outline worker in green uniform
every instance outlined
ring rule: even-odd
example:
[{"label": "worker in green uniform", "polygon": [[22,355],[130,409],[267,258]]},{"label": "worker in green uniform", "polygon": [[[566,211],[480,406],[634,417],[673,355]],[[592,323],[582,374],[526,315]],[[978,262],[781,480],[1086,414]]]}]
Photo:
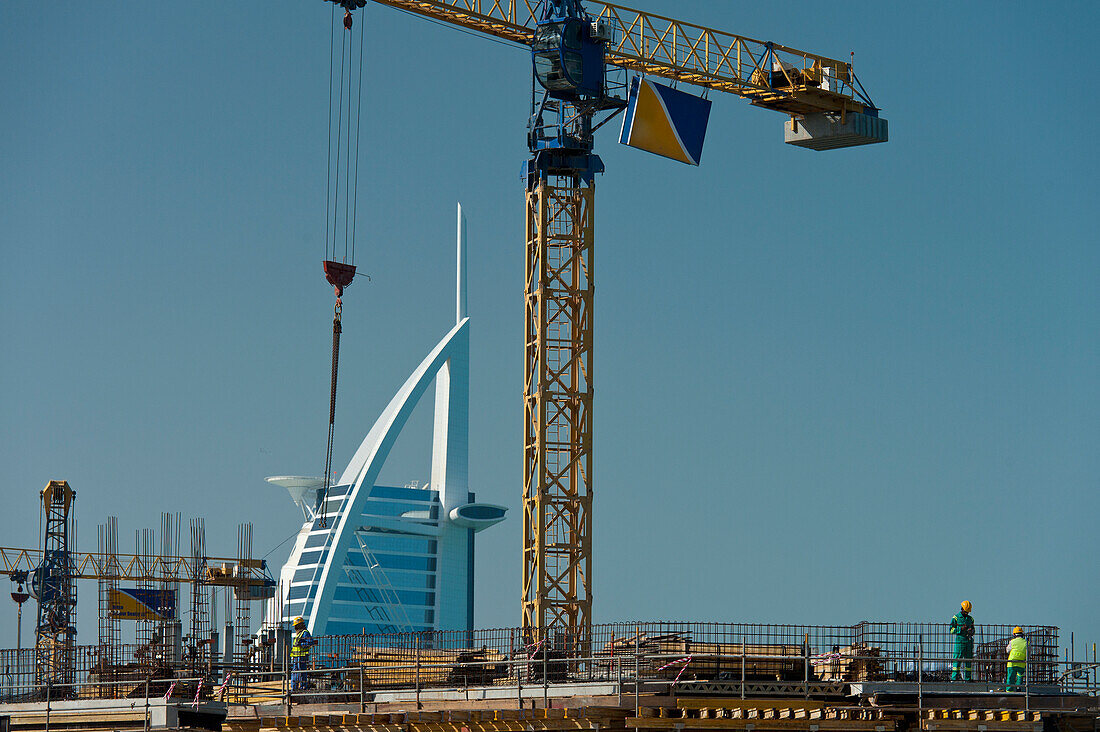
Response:
[{"label": "worker in green uniform", "polygon": [[1013,636],[1007,645],[1007,655],[1008,653],[1006,692],[1020,691],[1023,684],[1027,658],[1027,642],[1021,627],[1016,626],[1013,631]]},{"label": "worker in green uniform", "polygon": [[972,661],[974,653],[974,645],[975,625],[970,613],[972,606],[970,602],[964,600],[961,604],[960,612],[953,617],[950,624],[950,633],[955,636],[953,657],[954,661],[951,677],[952,682],[960,679],[960,665],[963,665],[963,677],[966,682],[972,682]]}]

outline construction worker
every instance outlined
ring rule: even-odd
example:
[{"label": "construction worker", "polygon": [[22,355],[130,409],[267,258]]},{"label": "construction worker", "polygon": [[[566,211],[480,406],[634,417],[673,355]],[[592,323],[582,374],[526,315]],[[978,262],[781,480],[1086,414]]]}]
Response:
[{"label": "construction worker", "polygon": [[1006,691],[1020,691],[1023,684],[1027,659],[1027,642],[1021,627],[1017,626],[1013,630],[1013,636],[1007,645],[1007,655],[1008,653]]},{"label": "construction worker", "polygon": [[307,629],[306,622],[302,616],[293,619],[294,633],[291,650],[292,672],[291,691],[305,691],[308,687],[308,681],[304,672],[310,668],[310,647],[316,643]]},{"label": "construction worker", "polygon": [[963,677],[966,682],[972,682],[972,660],[974,653],[975,622],[970,615],[972,604],[964,600],[961,604],[960,612],[953,617],[950,624],[950,631],[955,637],[953,658],[954,662],[951,677],[952,682],[960,679],[959,666],[963,665]]}]

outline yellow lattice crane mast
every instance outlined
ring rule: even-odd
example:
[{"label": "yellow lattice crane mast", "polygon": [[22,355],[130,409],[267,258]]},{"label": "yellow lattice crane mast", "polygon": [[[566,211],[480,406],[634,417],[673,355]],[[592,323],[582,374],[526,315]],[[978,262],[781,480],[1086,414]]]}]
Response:
[{"label": "yellow lattice crane mast", "polygon": [[[549,627],[564,634],[553,643],[583,652],[589,641],[592,600],[592,536],[593,264],[595,175],[605,168],[593,149],[593,132],[616,115],[624,113],[620,142],[697,165],[711,103],[643,77],[656,77],[735,95],[786,115],[785,142],[818,150],[887,141],[887,126],[847,62],[612,4],[577,0],[374,0],[379,3],[530,47],[535,80],[528,134],[530,156],[525,165],[526,229],[523,528],[523,623],[530,644],[546,641]],[[638,72],[629,86],[609,80],[608,69]],[[367,0],[333,0],[346,8],[345,27],[350,27],[350,11],[364,6]]]}]

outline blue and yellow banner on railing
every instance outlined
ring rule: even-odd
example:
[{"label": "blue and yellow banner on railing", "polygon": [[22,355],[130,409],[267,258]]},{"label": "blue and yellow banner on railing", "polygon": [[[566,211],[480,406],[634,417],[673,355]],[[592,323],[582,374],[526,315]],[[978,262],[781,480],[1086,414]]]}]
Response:
[{"label": "blue and yellow banner on railing", "polygon": [[699,165],[711,107],[711,101],[635,76],[632,81],[620,136],[621,143],[692,165]]},{"label": "blue and yellow banner on railing", "polygon": [[109,593],[109,617],[113,619],[138,620],[161,620],[170,619],[175,616],[176,590],[112,588]]}]

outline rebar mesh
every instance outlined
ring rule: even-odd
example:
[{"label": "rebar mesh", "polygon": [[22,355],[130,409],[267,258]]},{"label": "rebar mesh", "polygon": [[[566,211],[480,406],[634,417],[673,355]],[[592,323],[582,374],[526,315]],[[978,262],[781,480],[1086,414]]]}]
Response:
[{"label": "rebar mesh", "polygon": [[[590,638],[576,639],[552,630],[545,639],[533,639],[517,628],[373,635],[318,636],[311,655],[314,688],[339,694],[364,691],[501,686],[519,687],[563,683],[646,681],[680,683],[689,681],[764,682],[795,688],[809,683],[839,688],[855,682],[946,682],[954,662],[954,642],[946,623],[862,623],[846,626],[672,622],[635,622],[593,625]],[[74,648],[74,680],[82,697],[139,695],[146,680],[163,694],[161,679],[203,675],[208,687],[220,685],[230,671],[235,675],[229,693],[239,698],[262,691],[277,696],[283,686],[285,651],[276,644],[259,644],[249,663],[219,663],[220,658],[205,654],[203,667],[196,670],[193,655],[174,662],[169,644],[117,645],[108,661],[100,645]],[[1059,661],[1058,628],[1051,626],[1022,626],[1029,643],[1028,680],[1034,694],[1040,688],[1082,692],[1098,688],[1095,662]],[[973,681],[1004,684],[1005,646],[1013,628],[1003,625],[977,625],[974,641]],[[42,686],[35,681],[35,650],[0,650],[0,701],[42,697]],[[122,684],[108,689],[108,680]]]}]

